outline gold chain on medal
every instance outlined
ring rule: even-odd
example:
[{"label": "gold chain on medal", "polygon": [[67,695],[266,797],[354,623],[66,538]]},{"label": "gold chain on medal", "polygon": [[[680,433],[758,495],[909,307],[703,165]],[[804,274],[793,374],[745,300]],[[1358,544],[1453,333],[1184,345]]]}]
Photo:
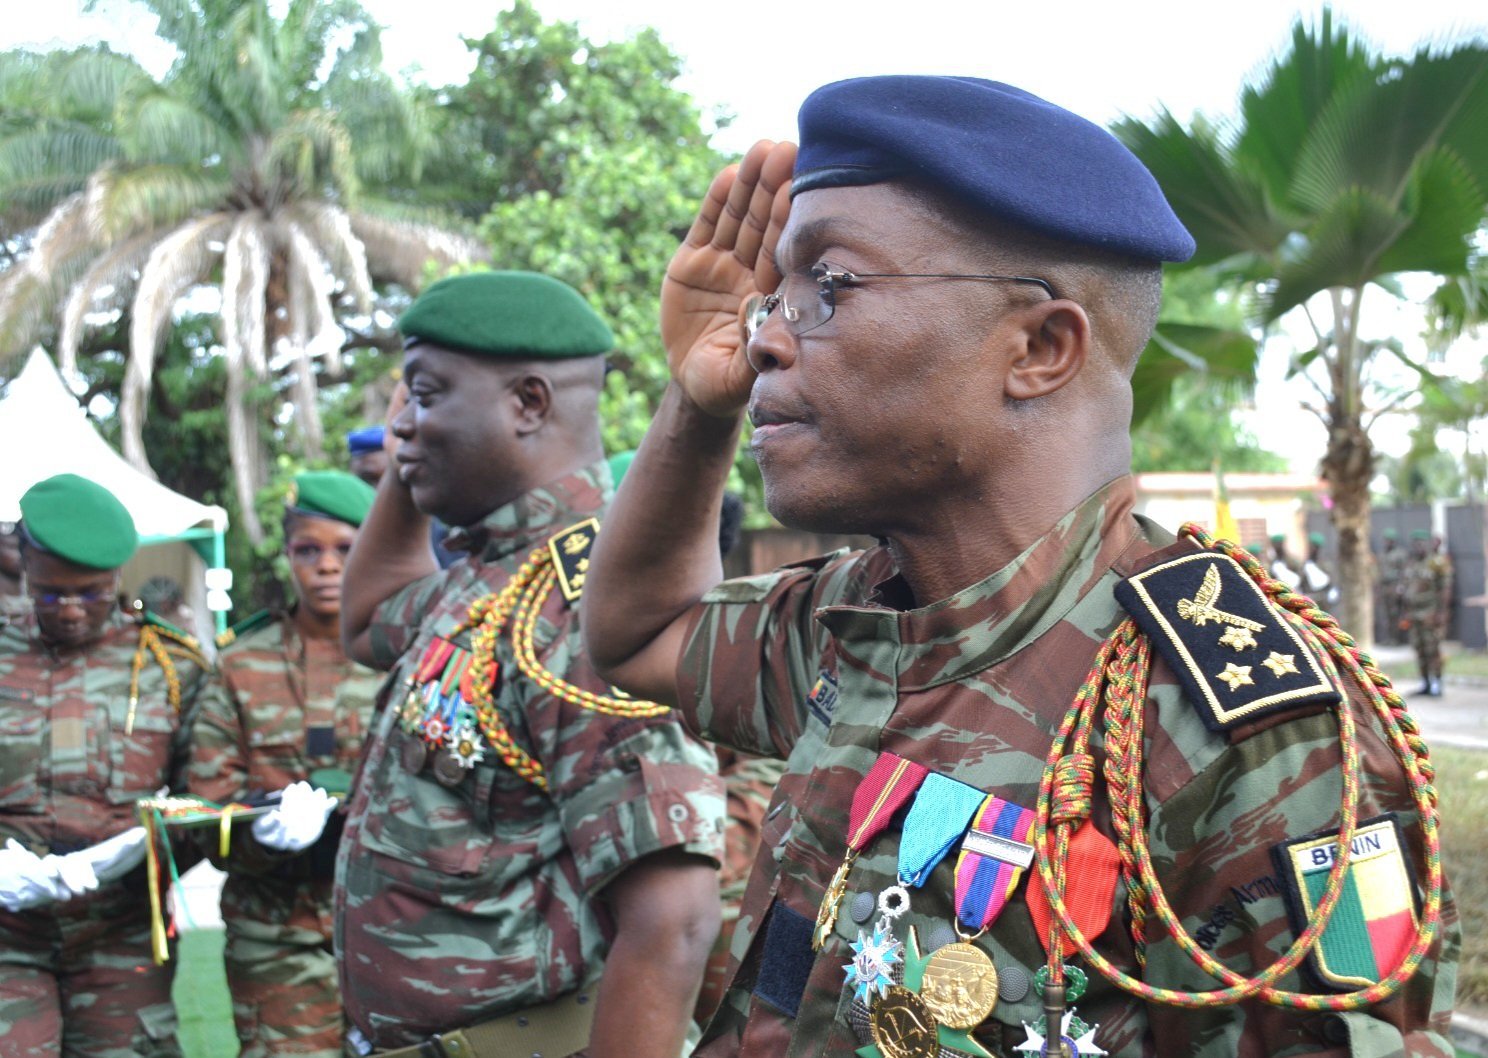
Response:
[{"label": "gold chain on medal", "polygon": [[568,682],[543,667],[536,654],[535,641],[538,620],[557,582],[557,573],[547,546],[533,550],[513,578],[498,592],[486,595],[471,604],[466,619],[448,634],[448,639],[468,630],[471,634],[472,705],[476,712],[478,726],[501,760],[521,777],[539,788],[547,789],[545,768],[515,741],[498,711],[494,688],[499,638],[508,625],[517,669],[546,692],[573,705],[612,716],[635,718],[655,717],[669,712],[667,705],[596,694]]},{"label": "gold chain on medal", "polygon": [[[1224,1006],[1255,998],[1276,1006],[1323,1011],[1355,1011],[1390,998],[1419,967],[1438,929],[1443,888],[1434,771],[1415,721],[1388,680],[1333,617],[1273,578],[1250,553],[1189,523],[1181,532],[1205,549],[1227,555],[1241,565],[1324,662],[1335,685],[1342,670],[1361,691],[1385,729],[1410,786],[1424,840],[1427,879],[1425,904],[1410,948],[1390,974],[1371,986],[1339,995],[1283,991],[1276,985],[1316,947],[1343,893],[1356,829],[1361,776],[1355,722],[1347,693],[1336,709],[1342,768],[1341,822],[1331,868],[1311,922],[1282,956],[1251,978],[1234,972],[1210,956],[1182,926],[1157,877],[1148,846],[1141,776],[1144,765],[1143,724],[1151,646],[1128,618],[1104,642],[1051,747],[1041,784],[1032,840],[1039,852],[1034,866],[1051,908],[1048,979],[1063,997],[1062,932],[1109,982],[1149,1002],[1192,1008]],[[1207,993],[1158,988],[1124,973],[1097,952],[1073,921],[1064,900],[1064,861],[1071,834],[1090,814],[1094,777],[1089,740],[1099,712],[1105,729],[1106,775],[1122,874],[1127,883],[1133,943],[1139,965],[1145,962],[1145,921],[1150,912],[1194,964],[1225,987]]]}]

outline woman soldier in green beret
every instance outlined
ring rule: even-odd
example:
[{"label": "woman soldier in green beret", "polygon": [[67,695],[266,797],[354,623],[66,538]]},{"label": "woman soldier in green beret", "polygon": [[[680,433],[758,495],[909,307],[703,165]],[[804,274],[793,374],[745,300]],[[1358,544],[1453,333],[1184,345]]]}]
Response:
[{"label": "woman soldier in green beret", "polygon": [[221,899],[226,936],[225,962],[243,1058],[288,1053],[338,1058],[342,1049],[342,1015],[332,948],[331,889],[335,850],[342,815],[333,813],[333,796],[343,802],[359,757],[381,677],[346,658],[338,637],[344,560],[375,493],[364,482],[342,471],[299,474],[285,512],[284,535],[298,603],[287,613],[262,612],[219,637],[219,666],[226,694],[205,706],[196,730],[190,781],[192,792],[215,802],[254,801],[278,794],[278,808],[251,823],[232,827],[231,840],[211,849],[214,862],[229,874]]}]

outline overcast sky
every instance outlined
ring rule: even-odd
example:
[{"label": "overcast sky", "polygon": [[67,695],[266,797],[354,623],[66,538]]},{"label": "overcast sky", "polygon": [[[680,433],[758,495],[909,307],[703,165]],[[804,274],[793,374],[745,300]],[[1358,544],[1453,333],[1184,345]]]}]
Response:
[{"label": "overcast sky", "polygon": [[[1300,10],[1315,19],[1321,6],[1300,7],[1294,0],[1247,0],[1243,3],[1185,0],[1003,2],[999,0],[804,0],[709,4],[691,0],[537,0],[537,8],[550,18],[577,19],[593,39],[608,40],[653,25],[685,61],[683,85],[705,110],[732,113],[734,123],[717,137],[718,146],[739,151],[758,138],[793,138],[798,104],[814,87],[840,78],[871,73],[953,73],[1005,80],[1104,124],[1121,115],[1147,117],[1164,105],[1185,121],[1197,110],[1219,119],[1234,113],[1240,86],[1283,49]],[[453,0],[361,0],[387,30],[382,38],[388,67],[436,84],[461,81],[472,64],[460,37],[484,35],[503,5]],[[82,0],[0,0],[0,47],[55,47],[101,40],[135,54],[157,74],[165,69],[171,53],[153,37],[153,18],[125,0],[100,0],[91,16],[82,13]],[[1339,18],[1383,52],[1408,53],[1433,42],[1488,35],[1488,4],[1483,0],[1349,0],[1334,5]],[[1321,429],[1298,431],[1293,411],[1306,390],[1282,383],[1288,352],[1272,348],[1265,359],[1254,424],[1264,444],[1291,455],[1298,469],[1310,469],[1323,442]],[[1402,452],[1409,420],[1400,416],[1377,433],[1383,448]],[[1385,332],[1408,338],[1419,323],[1388,311],[1376,315]],[[1455,358],[1468,369],[1477,368],[1480,350]]]}]

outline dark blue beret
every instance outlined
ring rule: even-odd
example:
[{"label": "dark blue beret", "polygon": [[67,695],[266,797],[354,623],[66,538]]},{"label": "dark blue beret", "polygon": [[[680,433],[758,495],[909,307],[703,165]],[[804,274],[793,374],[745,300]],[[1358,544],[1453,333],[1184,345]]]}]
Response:
[{"label": "dark blue beret", "polygon": [[355,456],[378,451],[383,448],[385,427],[381,425],[374,425],[365,427],[349,432],[346,437],[349,454]]},{"label": "dark blue beret", "polygon": [[1122,143],[1097,125],[1018,88],[977,78],[940,76],[880,76],[837,81],[809,95],[799,113],[800,145],[791,194],[822,188],[868,185],[897,179],[913,179],[943,190],[973,209],[1057,239],[1153,261],[1184,261],[1194,254],[1195,242],[1171,209],[1152,174]]}]

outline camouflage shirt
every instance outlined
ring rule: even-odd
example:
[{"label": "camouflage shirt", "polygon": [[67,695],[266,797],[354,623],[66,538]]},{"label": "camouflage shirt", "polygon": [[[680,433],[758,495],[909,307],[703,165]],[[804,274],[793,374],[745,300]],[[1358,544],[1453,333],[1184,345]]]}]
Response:
[{"label": "camouflage shirt", "polygon": [[[844,858],[851,795],[880,752],[886,750],[1031,810],[1053,735],[1092,663],[1098,644],[1126,616],[1112,593],[1117,582],[1164,556],[1192,549],[1132,514],[1132,484],[1124,477],[1096,493],[1008,566],[946,600],[921,608],[898,607],[907,594],[885,549],[846,553],[719,585],[704,598],[678,671],[683,719],[711,740],[788,761],[775,795],[731,950],[740,967],[697,1055],[848,1056],[858,1048],[844,971],[860,929],[872,930],[872,897],[895,883],[901,833],[897,822],[867,847],[852,869],[836,929],[816,956],[795,924],[813,922],[827,882]],[[1293,938],[1270,857],[1272,845],[1337,825],[1340,790],[1336,723],[1319,710],[1275,714],[1227,736],[1209,732],[1165,665],[1155,660],[1146,708],[1148,836],[1159,876],[1186,928],[1228,966],[1251,973],[1274,960]],[[1090,992],[1073,1007],[1111,1055],[1277,1056],[1303,1054],[1361,1055],[1452,1055],[1444,1039],[1455,974],[1456,915],[1448,898],[1442,936],[1402,994],[1383,1006],[1341,1019],[1254,1004],[1188,1011],[1138,1002],[1090,971]],[[1360,722],[1365,781],[1359,818],[1398,811],[1419,869],[1422,850],[1405,781],[1376,723]],[[1026,982],[1045,960],[1026,901],[1026,877],[988,933],[976,941],[1004,974]],[[975,1037],[995,1055],[1013,1054],[1041,1013],[1039,994],[1028,988],[1006,991]],[[954,856],[948,856],[912,895],[911,910],[895,925],[901,939],[912,924],[924,940],[954,922]],[[1146,980],[1174,988],[1215,989],[1154,921],[1148,931]],[[1140,976],[1127,935],[1124,886],[1116,886],[1111,923],[1096,945],[1125,972]],[[1103,781],[1097,779],[1094,823],[1114,840]],[[795,975],[799,1006],[781,998],[781,979]]]},{"label": "camouflage shirt", "polygon": [[[348,659],[338,642],[301,639],[291,617],[284,615],[238,636],[218,654],[222,692],[206,696],[194,733],[189,786],[192,793],[223,804],[282,789],[320,769],[336,769],[349,775],[358,765],[382,675]],[[216,833],[203,834],[215,865],[229,872],[222,896],[222,914],[229,923],[248,920],[282,929],[286,936],[300,936],[303,929],[330,937],[330,866],[339,825],[334,816],[321,843],[295,857],[269,851],[252,838],[248,825],[235,828],[232,850],[225,862],[217,854]],[[291,891],[303,883],[315,886],[315,900],[295,900]],[[288,919],[283,910],[288,907],[295,909]]]},{"label": "camouflage shirt", "polygon": [[[597,894],[626,867],[649,854],[673,847],[721,861],[724,800],[712,752],[686,736],[672,714],[646,719],[619,718],[577,707],[538,688],[517,670],[505,632],[499,642],[497,708],[516,741],[547,769],[547,791],[522,779],[490,750],[457,787],[442,786],[426,767],[414,775],[403,764],[404,745],[413,738],[400,728],[396,706],[379,712],[353,799],[336,869],[336,946],[348,1018],[375,1047],[414,1045],[433,1033],[466,1026],[559,997],[598,977],[612,927]],[[378,664],[394,667],[393,694],[401,693],[413,663],[436,634],[450,633],[477,599],[502,588],[532,551],[556,533],[602,511],[609,492],[608,470],[601,464],[534,490],[445,542],[465,545],[472,554],[388,598],[374,614],[371,635]],[[544,606],[535,637],[537,658],[551,672],[598,694],[609,690],[583,659],[575,608],[555,590]]]},{"label": "camouflage shirt", "polygon": [[[71,851],[104,840],[136,824],[135,802],[163,788],[183,789],[191,728],[203,690],[214,681],[200,654],[167,638],[163,644],[180,684],[180,713],[169,704],[166,674],[147,652],[139,675],[138,700],[131,732],[127,732],[132,667],[142,637],[139,620],[118,614],[109,617],[101,637],[79,650],[53,649],[40,641],[33,617],[0,627],[0,844],[13,837],[38,852]],[[60,906],[68,915],[91,904],[107,903],[133,918],[145,916],[143,872],[134,872],[124,885],[103,886],[97,893]]]},{"label": "camouflage shirt", "polygon": [[1450,560],[1442,554],[1431,554],[1423,557],[1412,556],[1405,565],[1402,585],[1403,609],[1405,615],[1415,620],[1423,620],[1433,617],[1447,615],[1443,601],[1450,586],[1452,573]]}]

